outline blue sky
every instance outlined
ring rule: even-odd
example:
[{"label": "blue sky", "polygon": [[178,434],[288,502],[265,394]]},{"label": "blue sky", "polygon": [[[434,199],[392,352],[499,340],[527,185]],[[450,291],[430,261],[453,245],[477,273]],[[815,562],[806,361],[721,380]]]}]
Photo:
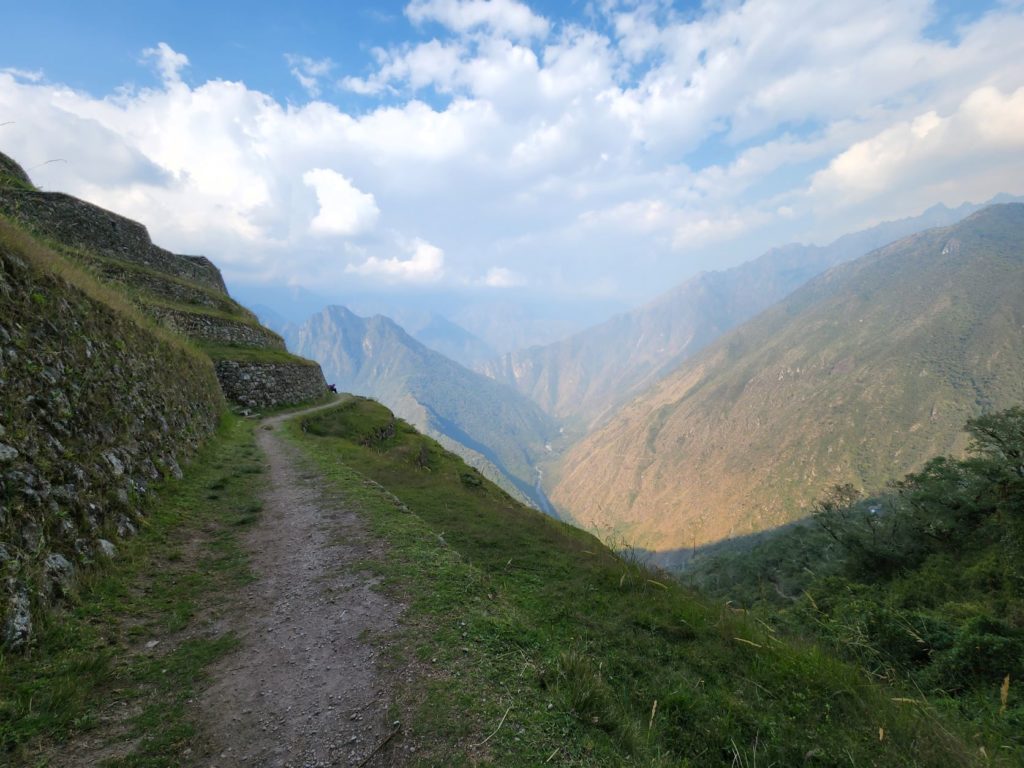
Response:
[{"label": "blue sky", "polygon": [[1024,190],[1024,13],[1019,2],[736,0],[698,4],[604,0],[571,3],[468,0],[413,0],[409,2],[83,3],[7,3],[0,63],[0,123],[0,148],[22,161],[40,185],[82,196],[145,221],[157,241],[180,251],[207,253],[223,267],[231,284],[294,284],[333,296],[355,291],[403,291],[641,302],[699,270],[732,266],[787,240],[823,241],[885,219],[917,214],[937,201],[952,205]]}]

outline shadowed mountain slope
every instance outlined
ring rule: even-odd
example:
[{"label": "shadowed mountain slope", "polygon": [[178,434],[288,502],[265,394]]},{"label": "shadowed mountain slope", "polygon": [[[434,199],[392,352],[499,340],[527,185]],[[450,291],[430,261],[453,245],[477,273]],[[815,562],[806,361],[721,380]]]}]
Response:
[{"label": "shadowed mountain slope", "polygon": [[567,454],[551,498],[581,524],[657,551],[700,544],[771,527],[805,515],[810,503],[833,484],[849,482],[869,490],[918,467],[926,458],[963,449],[962,425],[971,415],[1024,402],[1024,204],[990,206],[957,225],[912,236],[827,272],[763,314],[719,340],[634,401]]}]

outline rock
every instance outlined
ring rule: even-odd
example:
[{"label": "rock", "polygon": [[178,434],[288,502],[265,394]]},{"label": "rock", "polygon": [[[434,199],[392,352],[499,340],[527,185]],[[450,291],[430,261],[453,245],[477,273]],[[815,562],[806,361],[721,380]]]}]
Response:
[{"label": "rock", "polygon": [[124,514],[118,517],[116,525],[117,533],[120,538],[128,538],[135,535],[137,533],[137,529],[133,523]]},{"label": "rock", "polygon": [[31,608],[27,588],[22,584],[11,579],[8,584],[9,597],[8,604],[7,619],[4,626],[3,639],[4,647],[12,651],[21,651],[28,645],[32,634]]},{"label": "rock", "polygon": [[173,456],[169,456],[167,460],[167,467],[172,477],[177,480],[181,480],[184,476],[183,472],[176,460]]},{"label": "rock", "polygon": [[58,553],[51,553],[44,561],[44,575],[48,584],[50,593],[53,597],[66,596],[72,591],[75,570],[73,565],[62,555]]},{"label": "rock", "polygon": [[66,540],[72,540],[77,536],[78,532],[77,528],[72,520],[67,517],[61,517],[59,523],[59,529],[61,537]]},{"label": "rock", "polygon": [[103,518],[103,510],[98,504],[91,502],[86,505],[86,521],[91,531],[95,532],[99,527],[100,523]]},{"label": "rock", "polygon": [[18,457],[19,451],[13,447],[4,443],[0,443],[0,462],[7,463],[12,461]]},{"label": "rock", "polygon": [[97,546],[101,554],[106,558],[113,559],[117,557],[118,553],[116,546],[110,541],[103,539],[99,539],[97,542]]},{"label": "rock", "polygon": [[107,461],[116,477],[121,477],[124,473],[124,466],[120,459],[112,451],[103,452],[103,458]]}]

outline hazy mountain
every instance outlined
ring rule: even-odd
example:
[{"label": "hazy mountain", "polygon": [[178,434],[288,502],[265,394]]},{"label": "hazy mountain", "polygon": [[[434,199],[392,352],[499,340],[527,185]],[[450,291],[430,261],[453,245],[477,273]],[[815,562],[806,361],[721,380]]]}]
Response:
[{"label": "hazy mountain", "polygon": [[475,368],[491,378],[513,385],[551,414],[569,421],[575,433],[599,424],[613,409],[652,384],[727,331],[785,297],[808,280],[835,265],[863,255],[898,238],[932,227],[954,223],[984,206],[967,204],[952,210],[939,204],[917,217],[889,222],[843,237],[826,246],[788,245],[770,250],[757,259],[728,270],[699,274],[648,304],[555,343],[509,353]]},{"label": "hazy mountain", "polygon": [[[467,367],[478,365],[496,356],[495,349],[481,339],[445,317],[432,312],[405,311],[399,317],[391,317],[403,330],[426,346]],[[293,336],[301,323],[290,320],[266,304],[255,304],[250,307],[263,324],[285,337]]]},{"label": "hazy mountain", "polygon": [[914,235],[823,274],[763,314],[718,340],[628,405],[566,455],[551,499],[584,527],[618,533],[626,541],[657,550],[700,544],[773,526],[805,515],[809,504],[834,483],[850,482],[869,491],[918,467],[925,458],[962,449],[962,426],[972,414],[1024,403],[1024,204],[988,207],[956,225]]},{"label": "hazy mountain", "polygon": [[339,390],[370,396],[382,402],[404,419],[439,440],[508,488],[544,507],[546,501],[536,488],[536,464],[547,453],[546,444],[557,436],[558,429],[550,417],[524,396],[464,367],[417,341],[390,319],[379,315],[369,318],[359,317],[344,307],[332,306],[317,314],[288,335],[289,348],[301,350],[320,363],[329,382],[336,384]]},{"label": "hazy mountain", "polygon": [[470,368],[496,356],[494,348],[459,325],[444,317],[432,312],[423,322],[411,328],[404,323],[402,325],[410,334],[424,345],[469,368]]},{"label": "hazy mountain", "polygon": [[[432,318],[443,318],[480,341],[474,344],[489,359],[518,348],[549,343],[586,328],[624,309],[623,302],[606,298],[582,297],[551,300],[522,288],[426,289],[422,286],[408,287],[394,286],[385,291],[334,290],[327,284],[316,293],[297,286],[240,283],[231,285],[232,292],[245,306],[262,308],[272,315],[298,325],[327,306],[343,305],[359,315],[367,317],[380,314],[391,318],[416,338],[418,330],[429,327]],[[433,341],[449,346],[438,350],[448,354],[455,350],[468,349],[475,357],[476,351],[465,346],[465,340],[453,343],[447,336],[449,330],[434,328],[431,332]]]}]

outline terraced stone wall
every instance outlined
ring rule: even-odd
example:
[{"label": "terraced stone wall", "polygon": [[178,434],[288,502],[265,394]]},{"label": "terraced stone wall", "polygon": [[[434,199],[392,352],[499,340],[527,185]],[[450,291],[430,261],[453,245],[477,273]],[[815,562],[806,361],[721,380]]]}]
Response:
[{"label": "terraced stone wall", "polygon": [[9,186],[0,188],[0,212],[14,219],[33,231],[67,245],[88,248],[100,254],[133,262],[196,282],[226,294],[226,288],[219,271],[209,260],[202,257],[176,255],[153,244],[144,225],[68,195]]},{"label": "terraced stone wall", "polygon": [[60,257],[50,253],[51,263],[28,256],[46,251],[7,221],[0,220],[0,643],[13,650],[31,643],[33,617],[50,603],[75,590],[76,573],[85,563],[116,554],[117,540],[134,532],[145,511],[149,484],[163,476],[180,474],[179,464],[215,429],[224,402],[211,362],[124,309],[116,309],[95,290],[91,294],[59,273]]},{"label": "terraced stone wall", "polygon": [[184,304],[225,313],[237,313],[254,322],[259,322],[254,314],[237,304],[227,295],[169,275],[149,270],[124,262],[83,255],[80,259],[87,264],[92,272],[104,280],[119,284],[156,299],[178,304]]},{"label": "terraced stone wall", "polygon": [[282,338],[272,331],[262,326],[206,314],[178,310],[155,305],[148,305],[144,310],[169,328],[190,338],[213,343],[269,349],[285,351],[285,344]]},{"label": "terraced stone wall", "polygon": [[250,362],[235,360],[220,360],[215,363],[217,375],[226,396],[231,400],[252,408],[262,408],[311,401],[327,394],[327,385],[320,366],[314,363]]}]

